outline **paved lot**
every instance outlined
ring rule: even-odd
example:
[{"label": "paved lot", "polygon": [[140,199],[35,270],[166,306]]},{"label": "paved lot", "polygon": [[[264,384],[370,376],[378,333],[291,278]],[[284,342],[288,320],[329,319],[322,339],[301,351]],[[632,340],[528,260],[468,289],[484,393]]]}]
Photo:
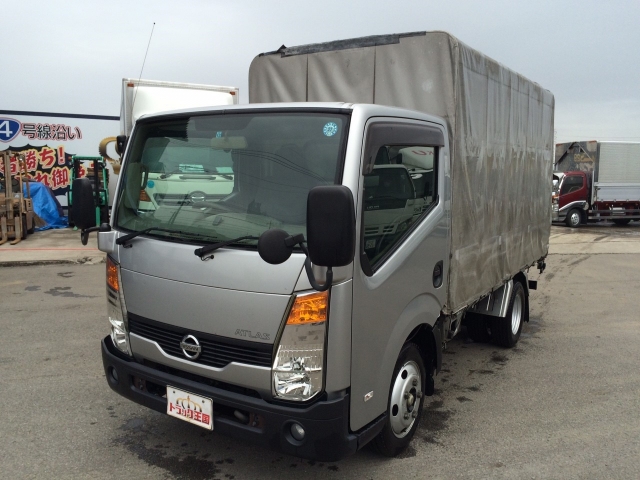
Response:
[{"label": "paved lot", "polygon": [[104,261],[105,254],[97,250],[97,239],[96,234],[91,234],[87,246],[82,245],[80,238],[80,232],[69,228],[40,231],[31,234],[24,240],[13,246],[8,242],[0,246],[0,267],[9,265],[52,264],[76,263],[81,264],[92,264]]},{"label": "paved lot", "polygon": [[0,439],[0,470],[5,478],[183,478],[188,479],[325,478],[638,478],[640,453],[640,294],[640,229],[601,226],[572,230],[554,226],[547,272],[539,278],[539,289],[531,296],[531,318],[517,347],[511,350],[471,343],[462,333],[445,352],[443,370],[436,380],[436,394],[430,398],[419,431],[404,458],[384,460],[367,449],[338,463],[313,463],[240,443],[137,406],[110,392],[103,375],[98,341],[106,334],[104,265],[58,265],[0,268]]}]

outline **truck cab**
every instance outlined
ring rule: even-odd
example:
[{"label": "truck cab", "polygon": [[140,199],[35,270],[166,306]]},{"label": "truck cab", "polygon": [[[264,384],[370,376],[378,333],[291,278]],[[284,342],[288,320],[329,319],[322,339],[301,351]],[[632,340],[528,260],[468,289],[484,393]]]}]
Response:
[{"label": "truck cab", "polygon": [[[138,119],[125,154],[110,225],[97,226],[99,248],[107,253],[107,292],[110,335],[102,340],[102,355],[107,381],[113,390],[134,401],[202,427],[271,446],[301,457],[330,460],[352,453],[374,438],[390,456],[405,448],[419,424],[424,398],[433,392],[433,377],[440,367],[444,325],[439,318],[445,302],[447,278],[450,190],[444,163],[449,153],[447,126],[442,119],[422,113],[382,106],[335,103],[307,103],[224,107],[147,115]],[[394,148],[433,151],[431,171],[413,172],[432,179],[418,200],[409,167],[375,159]],[[191,202],[148,202],[161,180],[187,184],[199,173],[174,166],[195,165],[216,179],[197,180],[204,198]],[[345,260],[325,260],[343,252],[351,252]],[[286,245],[286,255],[272,254]],[[339,228],[333,237],[326,232]]]},{"label": "truck cab", "polygon": [[553,195],[557,202],[557,211],[554,205],[554,210],[553,221],[558,222],[564,222],[569,226],[574,228],[587,221],[587,215],[586,211],[589,207],[589,179],[586,173],[581,171],[569,171],[565,172],[553,172]]}]

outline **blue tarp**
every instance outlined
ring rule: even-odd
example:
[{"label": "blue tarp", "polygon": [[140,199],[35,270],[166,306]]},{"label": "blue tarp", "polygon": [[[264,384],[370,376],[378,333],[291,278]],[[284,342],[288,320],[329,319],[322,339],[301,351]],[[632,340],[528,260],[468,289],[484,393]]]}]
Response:
[{"label": "blue tarp", "polygon": [[[38,182],[29,182],[31,198],[32,198],[34,211],[40,218],[46,222],[45,226],[40,228],[36,228],[37,231],[60,228],[64,228],[68,227],[68,218],[63,215],[62,208],[50,188],[43,184]],[[26,184],[23,187],[23,194],[27,196],[26,188]]]}]

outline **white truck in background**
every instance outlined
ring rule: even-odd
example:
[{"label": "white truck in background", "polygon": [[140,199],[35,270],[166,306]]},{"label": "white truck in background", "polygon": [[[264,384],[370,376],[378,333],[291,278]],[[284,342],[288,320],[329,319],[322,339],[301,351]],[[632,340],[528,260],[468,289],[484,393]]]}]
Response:
[{"label": "white truck in background", "polygon": [[234,105],[239,103],[239,89],[235,87],[184,83],[137,79],[123,78],[122,83],[121,106],[120,112],[121,134],[129,136],[137,119],[146,114],[179,109],[194,108],[223,105]]},{"label": "white truck in background", "polygon": [[[231,157],[218,161],[216,171],[211,171],[204,167],[209,161],[209,148],[196,150],[186,158],[174,155],[180,146],[168,141],[167,143],[150,145],[146,153],[154,157],[149,163],[149,168],[146,172],[146,184],[140,194],[140,210],[153,212],[161,205],[191,205],[195,203],[215,200],[231,193],[233,186],[233,174]],[[123,78],[120,115],[121,135],[111,140],[116,142],[116,150],[120,156],[136,122],[143,115],[178,109],[199,108],[224,105],[237,105],[239,100],[239,91],[238,87],[181,83],[138,79]],[[212,182],[216,195],[212,194]]]}]

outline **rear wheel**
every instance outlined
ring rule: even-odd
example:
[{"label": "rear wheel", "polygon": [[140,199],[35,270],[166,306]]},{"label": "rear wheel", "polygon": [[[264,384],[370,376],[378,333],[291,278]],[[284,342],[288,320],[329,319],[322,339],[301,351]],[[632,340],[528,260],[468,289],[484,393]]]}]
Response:
[{"label": "rear wheel", "polygon": [[514,282],[514,287],[507,311],[506,317],[496,317],[492,318],[491,332],[493,341],[498,345],[509,348],[515,346],[520,337],[524,322],[528,314],[526,296],[523,285],[519,282]]},{"label": "rear wheel", "polygon": [[24,240],[27,238],[27,218],[26,214],[22,214],[24,215],[21,215],[22,228],[21,233],[21,239]]},{"label": "rear wheel", "polygon": [[567,226],[572,228],[576,228],[580,225],[581,221],[581,215],[579,210],[574,208],[568,212],[567,216],[565,221]]},{"label": "rear wheel", "polygon": [[631,219],[615,219],[614,218],[613,223],[619,226],[624,226],[628,225],[631,221]]},{"label": "rear wheel", "polygon": [[418,347],[412,343],[408,343],[402,348],[393,373],[384,428],[373,441],[374,446],[382,455],[393,457],[401,453],[409,444],[419,424],[421,416],[424,396],[423,390],[426,384],[426,370]]}]

